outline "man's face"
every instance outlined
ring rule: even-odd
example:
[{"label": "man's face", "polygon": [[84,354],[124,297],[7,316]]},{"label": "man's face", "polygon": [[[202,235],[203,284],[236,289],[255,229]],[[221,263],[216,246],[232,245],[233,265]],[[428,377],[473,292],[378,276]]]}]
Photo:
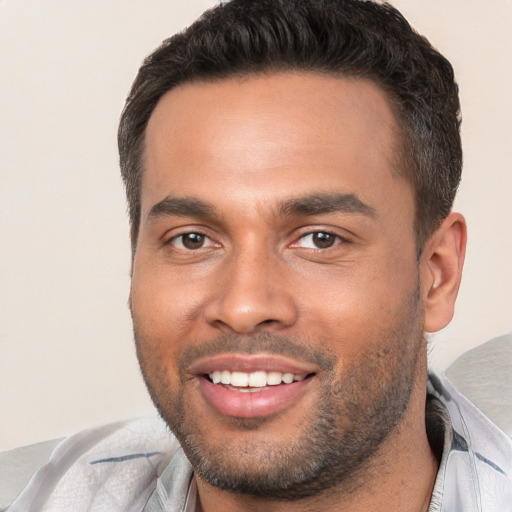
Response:
[{"label": "man's face", "polygon": [[224,489],[260,496],[292,499],[317,493],[356,473],[375,454],[407,413],[410,395],[424,362],[423,328],[414,232],[414,205],[412,189],[395,168],[396,122],[384,93],[369,81],[306,74],[285,73],[179,86],[165,95],[158,104],[147,127],[140,231],[134,260],[131,302],[137,348],[143,374],[156,406],[177,436],[202,480]]}]

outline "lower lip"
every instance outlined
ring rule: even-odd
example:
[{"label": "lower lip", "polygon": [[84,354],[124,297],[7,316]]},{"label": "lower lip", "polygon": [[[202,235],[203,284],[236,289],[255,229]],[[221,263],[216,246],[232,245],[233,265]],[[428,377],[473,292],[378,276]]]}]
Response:
[{"label": "lower lip", "polygon": [[289,384],[283,384],[275,386],[267,386],[260,391],[250,392],[244,392],[232,390],[221,385],[214,384],[205,377],[199,377],[198,379],[202,393],[211,405],[224,415],[242,418],[254,418],[267,416],[276,413],[292,404],[303,393],[310,382],[311,378]]}]

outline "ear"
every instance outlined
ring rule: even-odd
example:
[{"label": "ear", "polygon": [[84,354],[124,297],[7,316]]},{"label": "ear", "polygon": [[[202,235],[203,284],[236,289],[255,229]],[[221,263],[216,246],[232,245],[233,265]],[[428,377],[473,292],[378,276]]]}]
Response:
[{"label": "ear", "polygon": [[425,313],[424,322],[424,328],[426,332],[436,332],[448,325],[454,315],[454,307],[459,288],[464,260],[467,237],[466,221],[460,213],[451,212],[426,243],[420,261],[421,287]]}]

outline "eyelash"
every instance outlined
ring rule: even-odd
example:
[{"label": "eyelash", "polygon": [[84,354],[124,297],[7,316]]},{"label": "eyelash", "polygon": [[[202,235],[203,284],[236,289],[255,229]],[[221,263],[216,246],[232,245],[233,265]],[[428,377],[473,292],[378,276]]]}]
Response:
[{"label": "eyelash", "polygon": [[[198,249],[193,249],[185,247],[183,241],[184,237],[192,235],[197,235],[211,241],[211,245],[208,245],[208,247],[212,247],[221,245],[212,240],[207,234],[199,230],[192,230],[194,231],[189,231],[172,236],[168,241],[167,239],[166,245],[170,245],[179,250],[188,251],[192,251],[204,248],[203,246],[196,248]],[[177,247],[172,243],[174,242],[181,239],[181,245],[184,247]]]},{"label": "eyelash", "polygon": [[[338,245],[350,243],[350,240],[334,232],[327,229],[318,229],[316,230],[311,230],[300,234],[289,246],[293,248],[301,248],[314,251],[326,251]],[[213,247],[220,247],[219,243],[212,240],[212,238],[202,231],[198,230],[191,230],[173,236],[166,241],[164,245],[169,245],[178,251],[193,252],[202,249],[207,249]],[[301,247],[299,242],[303,241],[310,236],[320,235],[320,234],[335,238],[332,244],[326,247]],[[202,245],[196,248],[186,247],[183,241],[185,236],[196,235],[203,238],[203,240],[209,240],[210,244],[206,246]],[[181,239],[181,247],[177,247],[173,242]]]},{"label": "eyelash", "polygon": [[296,247],[300,248],[299,243],[300,241],[304,241],[307,237],[321,234],[323,235],[327,235],[334,238],[333,244],[326,247],[305,247],[305,249],[317,251],[326,251],[338,245],[342,244],[346,244],[351,243],[349,239],[339,234],[327,229],[323,229],[319,228],[321,229],[311,230],[303,233],[299,235],[291,245],[292,247]]}]

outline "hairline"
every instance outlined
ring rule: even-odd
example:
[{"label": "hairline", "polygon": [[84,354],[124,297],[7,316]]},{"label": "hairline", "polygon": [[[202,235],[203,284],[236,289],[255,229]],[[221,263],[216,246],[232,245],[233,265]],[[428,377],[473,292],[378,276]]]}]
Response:
[{"label": "hairline", "polygon": [[361,80],[374,84],[384,95],[393,116],[394,123],[392,127],[394,142],[390,152],[390,166],[393,177],[404,179],[412,189],[414,200],[414,230],[418,256],[420,255],[425,241],[420,235],[418,212],[417,190],[413,178],[413,174],[418,171],[417,164],[413,164],[405,155],[409,153],[415,154],[413,139],[413,129],[409,125],[399,100],[395,98],[390,90],[379,79],[361,71],[335,71],[312,67],[286,66],[286,62],[281,65],[273,65],[255,70],[243,70],[221,73],[217,75],[194,77],[188,77],[175,83],[161,94],[154,103],[141,132],[137,140],[135,151],[137,158],[138,175],[137,204],[138,208],[136,218],[132,220],[132,224],[130,232],[132,249],[132,257],[134,257],[141,223],[142,210],[141,206],[142,184],[146,171],[147,129],[154,112],[164,97],[178,87],[194,84],[213,84],[235,79],[240,79],[275,76],[281,74],[326,76],[344,80]]}]

